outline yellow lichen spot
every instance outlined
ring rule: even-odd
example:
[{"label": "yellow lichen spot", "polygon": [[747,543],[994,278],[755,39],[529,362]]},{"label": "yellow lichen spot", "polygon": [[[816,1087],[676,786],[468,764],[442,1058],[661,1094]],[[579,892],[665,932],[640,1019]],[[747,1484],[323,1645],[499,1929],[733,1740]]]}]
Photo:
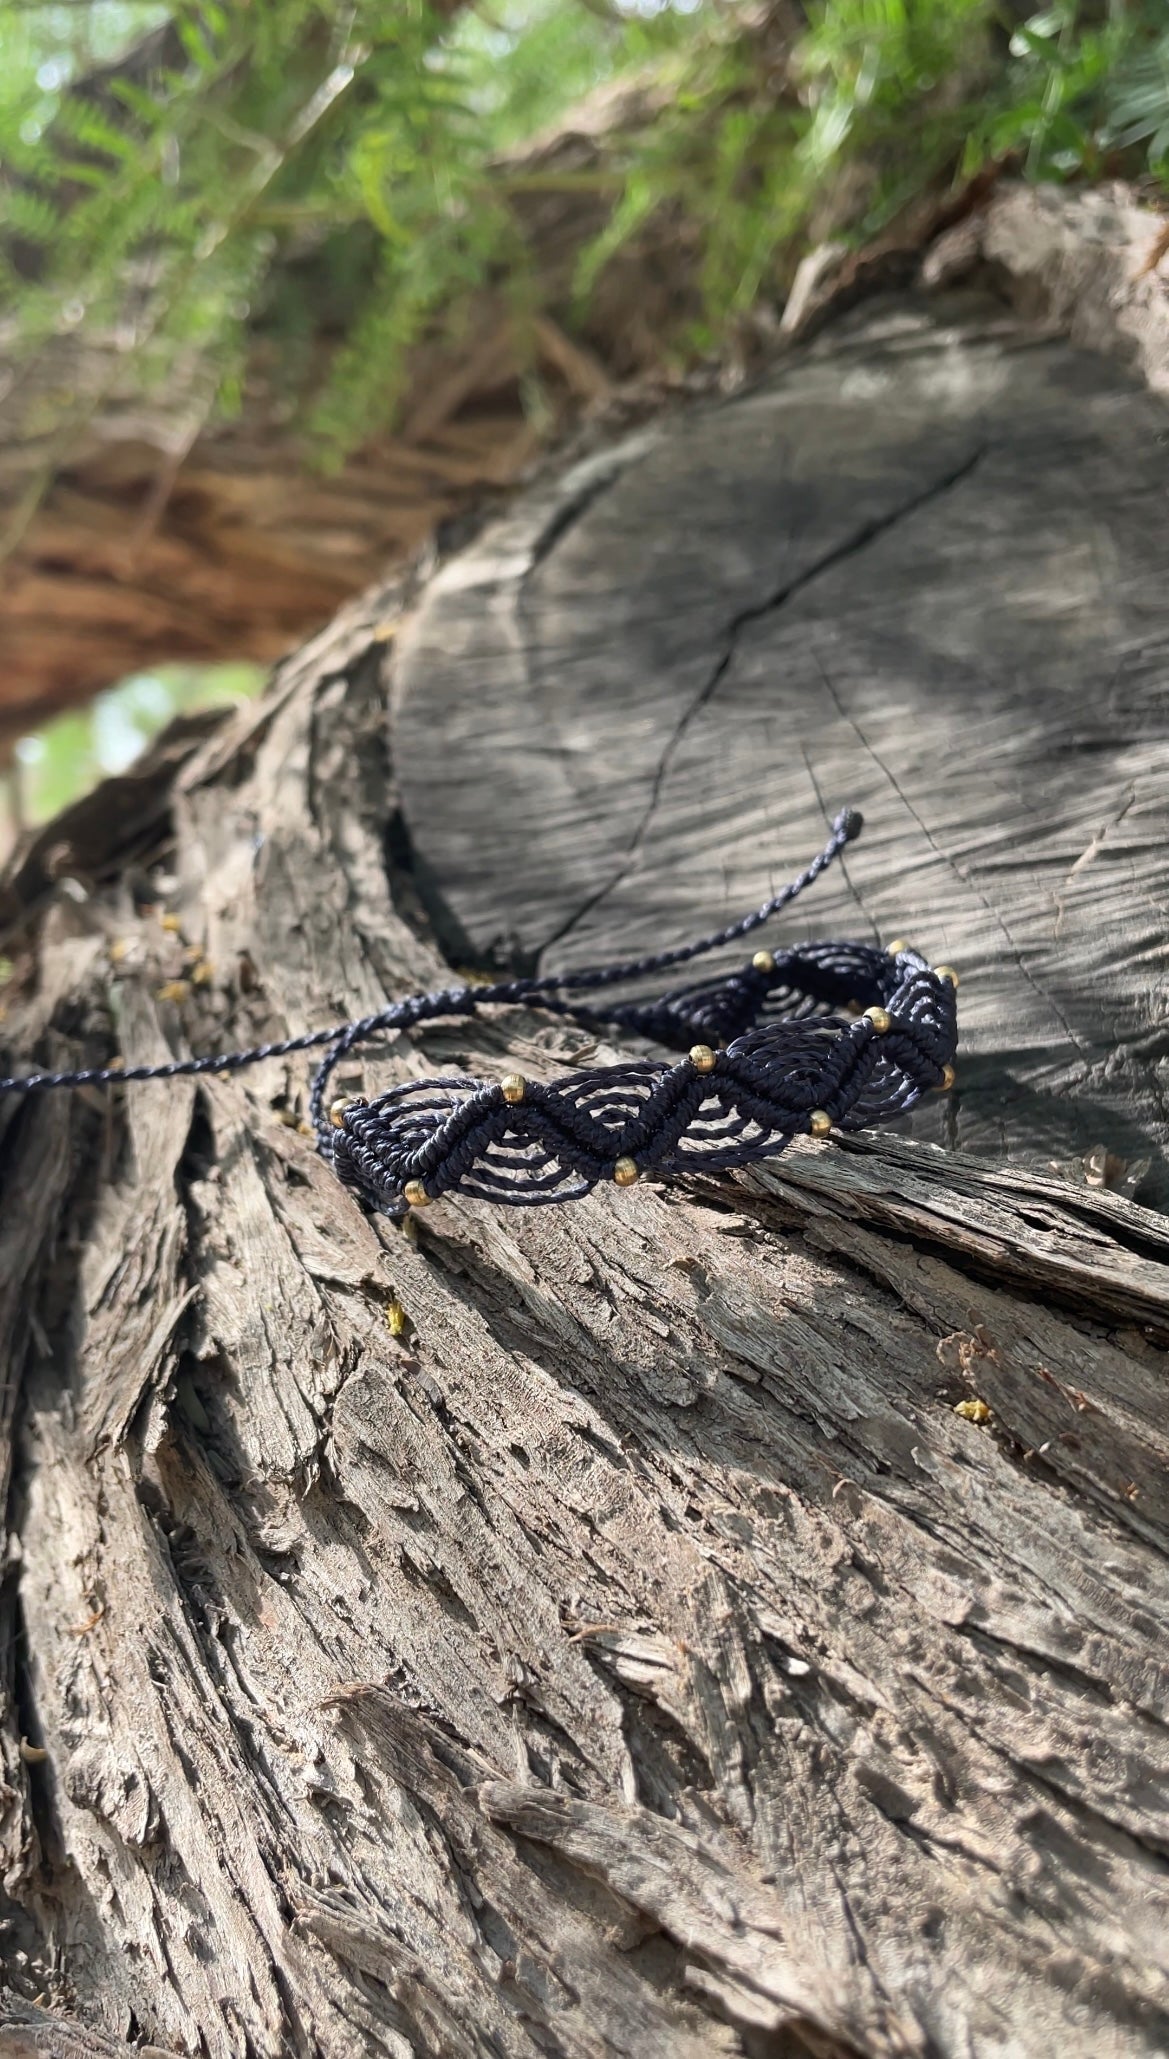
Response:
[{"label": "yellow lichen spot", "polygon": [[190,979],[195,986],[206,986],[212,983],[213,977],[213,967],[210,961],[204,958],[198,958],[192,966],[189,975]]},{"label": "yellow lichen spot", "polygon": [[985,1426],[991,1420],[991,1410],[986,1402],[977,1398],[968,1398],[955,1405],[954,1413],[963,1419],[977,1426]]},{"label": "yellow lichen spot", "polygon": [[160,924],[163,930],[169,934],[176,935],[181,934],[181,922],[179,916],[173,913],[164,913],[160,918]]},{"label": "yellow lichen spot", "polygon": [[400,1339],[405,1333],[409,1320],[403,1305],[395,1298],[388,1303],[386,1310],[386,1322],[391,1335],[394,1339]]},{"label": "yellow lichen spot", "polygon": [[132,938],[117,938],[110,942],[108,955],[111,961],[115,965],[123,963],[133,952],[136,940]]},{"label": "yellow lichen spot", "polygon": [[181,1003],[188,999],[190,992],[189,982],[182,979],[173,979],[163,983],[156,991],[156,998],[162,1002]]}]

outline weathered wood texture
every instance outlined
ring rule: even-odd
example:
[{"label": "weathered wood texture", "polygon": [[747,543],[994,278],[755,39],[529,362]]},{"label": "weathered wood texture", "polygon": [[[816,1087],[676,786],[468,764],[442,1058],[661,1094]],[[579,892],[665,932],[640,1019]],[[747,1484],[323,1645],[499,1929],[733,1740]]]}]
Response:
[{"label": "weathered wood texture", "polygon": [[[115,869],[123,822],[86,818],[88,898],[43,883],[37,991],[4,1033],[23,1053],[133,1057],[315,1024],[439,976],[438,952],[408,915],[428,901],[458,950],[506,937],[573,958],[690,925],[763,890],[818,840],[825,810],[850,797],[869,810],[870,835],[787,931],[907,929],[964,968],[964,1092],[946,1135],[803,1144],[751,1177],[601,1193],[547,1214],[441,1204],[408,1235],[369,1224],[331,1182],[301,1131],[303,1071],[279,1064],[233,1082],[0,1109],[3,1393],[13,1436],[5,1610],[2,1815],[10,2053],[95,2054],[137,2035],[169,2053],[696,2059],[717,2055],[1131,2055],[1169,2052],[1168,1224],[1151,1208],[1029,1166],[1082,1139],[1158,1160],[1159,909],[1165,896],[1157,690],[1165,668],[1164,413],[1100,364],[889,308],[873,330],[826,340],[769,391],[679,421],[654,440],[509,520],[428,590],[389,668],[381,595],[281,672],[270,699],[158,773],[174,827],[158,854],[181,937],[140,912]],[[401,1041],[362,1074],[370,1085],[457,1059],[485,1072],[552,1067],[580,1037],[512,1015]],[[213,968],[181,1001],[159,1000],[187,941]]]}]

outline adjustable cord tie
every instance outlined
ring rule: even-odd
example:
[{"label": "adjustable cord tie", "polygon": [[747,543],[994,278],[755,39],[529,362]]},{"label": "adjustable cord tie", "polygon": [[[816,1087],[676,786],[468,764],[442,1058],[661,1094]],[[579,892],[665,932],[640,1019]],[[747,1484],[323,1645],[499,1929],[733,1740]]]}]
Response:
[{"label": "adjustable cord tie", "polygon": [[[794,1135],[860,1129],[904,1114],[925,1092],[954,1084],[957,973],[933,967],[908,944],[814,943],[778,953],[763,949],[726,975],[667,990],[652,1000],[606,1000],[593,1008],[577,997],[646,978],[744,938],[793,901],[862,830],[861,815],[847,808],[835,820],[829,840],[807,869],[763,905],[717,932],[681,946],[606,966],[408,996],[363,1019],[248,1049],[152,1066],[113,1067],[0,1078],[0,1095],[220,1074],[301,1051],[325,1049],[310,1090],[310,1114],[320,1153],[365,1207],[395,1217],[455,1191],[507,1205],[536,1206],[578,1199],[601,1181],[631,1186],[646,1172],[662,1177],[741,1166],[779,1153]],[[458,1075],[403,1083],[378,1096],[326,1100],[329,1081],[342,1059],[377,1036],[441,1017],[471,1017],[485,1004],[537,1006],[591,1031],[625,1030],[686,1055],[672,1063],[650,1059],[570,1072],[554,1083],[531,1082],[515,1072],[496,1084]]]}]

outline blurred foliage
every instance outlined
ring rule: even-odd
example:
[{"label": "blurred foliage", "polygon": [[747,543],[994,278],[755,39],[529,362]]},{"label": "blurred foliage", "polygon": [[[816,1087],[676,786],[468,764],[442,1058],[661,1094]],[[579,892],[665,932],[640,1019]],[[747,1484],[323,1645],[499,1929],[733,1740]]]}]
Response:
[{"label": "blurred foliage", "polygon": [[512,0],[262,0],[136,5],[127,0],[0,0],[0,291],[8,308],[6,353],[18,356],[73,328],[113,342],[141,388],[181,372],[188,404],[201,414],[238,407],[254,340],[266,336],[294,418],[311,427],[322,455],[335,458],[393,415],[412,345],[458,318],[472,292],[490,279],[532,299],[520,194],[540,182],[506,157],[595,86],[631,77],[658,83],[644,132],[622,130],[594,183],[608,217],[582,256],[577,280],[582,307],[604,264],[663,207],[682,213],[695,237],[704,321],[689,342],[704,347],[782,278],[837,193],[833,233],[870,234],[916,191],[990,157],[1016,156],[1032,176],[1065,177],[1112,167],[1169,177],[1169,11],[1164,0],[1061,0],[1026,20],[1014,0]]},{"label": "blurred foliage", "polygon": [[1008,43],[1011,90],[1000,107],[991,107],[973,128],[965,159],[971,164],[988,154],[1017,153],[1028,176],[1040,179],[1098,175],[1109,170],[1146,171],[1162,186],[1169,185],[1169,6],[1158,0],[1112,0],[1106,9],[1061,0],[1018,24]]},{"label": "blurred foliage", "polygon": [[83,708],[64,713],[16,746],[15,769],[8,791],[8,838],[21,826],[30,827],[47,820],[104,776],[124,770],[145,746],[174,716],[212,706],[237,704],[257,694],[267,676],[264,668],[248,663],[206,665],[177,664],[125,680]]}]

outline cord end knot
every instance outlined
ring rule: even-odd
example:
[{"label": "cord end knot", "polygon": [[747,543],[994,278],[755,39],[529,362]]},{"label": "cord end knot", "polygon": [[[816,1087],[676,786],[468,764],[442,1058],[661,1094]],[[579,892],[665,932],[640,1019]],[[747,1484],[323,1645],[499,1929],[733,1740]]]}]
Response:
[{"label": "cord end knot", "polygon": [[851,807],[847,807],[838,814],[833,826],[835,834],[844,842],[854,842],[862,833],[864,826],[864,818],[860,811]]}]

